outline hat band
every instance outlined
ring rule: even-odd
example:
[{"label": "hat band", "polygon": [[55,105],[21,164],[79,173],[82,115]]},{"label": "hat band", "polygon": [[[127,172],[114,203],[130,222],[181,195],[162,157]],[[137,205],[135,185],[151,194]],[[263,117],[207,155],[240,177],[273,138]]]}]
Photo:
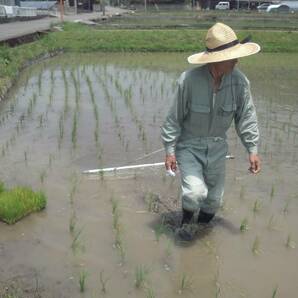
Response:
[{"label": "hat band", "polygon": [[234,46],[240,43],[238,39],[237,39],[233,41],[228,43],[212,49],[206,47],[207,52],[214,52],[223,50]]}]

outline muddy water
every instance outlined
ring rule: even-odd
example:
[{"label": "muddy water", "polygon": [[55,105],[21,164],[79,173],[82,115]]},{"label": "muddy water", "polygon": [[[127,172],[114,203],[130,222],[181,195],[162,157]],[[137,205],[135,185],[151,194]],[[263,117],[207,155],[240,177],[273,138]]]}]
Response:
[{"label": "muddy water", "polygon": [[[80,171],[87,169],[159,161],[163,159],[163,152],[151,153],[161,148],[159,129],[173,97],[175,80],[180,72],[187,67],[184,54],[95,54],[97,55],[62,56],[27,69],[6,101],[0,104],[1,141],[0,146],[0,179],[10,186],[21,184],[44,190],[48,197],[48,204],[45,211],[28,217],[12,226],[0,223],[0,297],[5,290],[21,297],[99,297],[234,297],[272,297],[277,288],[277,297],[296,297],[298,273],[296,269],[298,232],[297,228],[298,187],[297,183],[298,109],[296,90],[297,58],[293,55],[261,55],[241,61],[241,67],[250,79],[258,113],[262,138],[260,149],[264,170],[256,177],[248,174],[245,151],[232,128],[229,134],[230,152],[237,158],[228,162],[225,204],[210,227],[200,230],[197,241],[186,247],[174,242],[173,231],[180,221],[179,179],[166,177],[162,169],[141,170],[101,176],[83,176]],[[145,284],[140,290],[135,287],[135,271],[141,266],[147,270]],[[83,272],[87,273],[85,292],[80,294],[79,277]],[[240,225],[246,218],[248,231],[240,232]],[[106,294],[101,290],[106,281]]]}]

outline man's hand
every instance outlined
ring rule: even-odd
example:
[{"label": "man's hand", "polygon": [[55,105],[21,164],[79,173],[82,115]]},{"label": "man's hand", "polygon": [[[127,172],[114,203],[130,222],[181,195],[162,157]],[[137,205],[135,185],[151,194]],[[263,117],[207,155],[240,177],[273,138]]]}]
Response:
[{"label": "man's hand", "polygon": [[261,162],[259,156],[256,154],[249,154],[249,159],[250,167],[249,169],[251,173],[256,174],[260,172],[261,168]]},{"label": "man's hand", "polygon": [[176,159],[175,155],[166,155],[165,164],[166,170],[173,170],[171,171],[176,172],[177,168]]}]

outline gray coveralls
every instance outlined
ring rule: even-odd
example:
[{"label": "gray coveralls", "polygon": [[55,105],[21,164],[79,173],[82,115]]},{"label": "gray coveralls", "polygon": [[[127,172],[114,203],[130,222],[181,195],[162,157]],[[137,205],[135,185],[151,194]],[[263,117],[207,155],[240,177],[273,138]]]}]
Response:
[{"label": "gray coveralls", "polygon": [[174,102],[162,127],[162,138],[167,154],[176,154],[177,161],[181,175],[182,201],[182,208],[189,211],[196,211],[200,209],[207,213],[215,213],[221,205],[224,191],[225,169],[225,157],[228,151],[228,146],[226,140],[226,132],[234,119],[236,131],[246,149],[250,153],[257,153],[257,146],[259,135],[256,113],[251,94],[249,80],[236,68],[229,74],[223,76],[220,86],[216,94],[213,91],[213,80],[207,65],[183,72],[178,81],[177,92]]}]

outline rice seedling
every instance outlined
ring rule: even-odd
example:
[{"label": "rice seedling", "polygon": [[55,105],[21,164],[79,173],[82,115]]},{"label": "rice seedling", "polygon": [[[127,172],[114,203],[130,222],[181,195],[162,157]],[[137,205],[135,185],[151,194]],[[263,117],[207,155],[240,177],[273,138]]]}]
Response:
[{"label": "rice seedling", "polygon": [[153,286],[149,286],[149,288],[147,285],[146,290],[146,298],[155,298],[156,296],[154,291],[152,287]]},{"label": "rice seedling", "polygon": [[245,218],[241,221],[240,227],[240,231],[243,232],[247,231],[248,229],[248,220],[249,219]]},{"label": "rice seedling", "polygon": [[272,298],[276,298],[277,297],[278,287],[279,286],[276,286],[273,291],[272,296]]},{"label": "rice seedling", "polygon": [[140,265],[136,267],[135,272],[135,286],[138,290],[139,289],[145,286],[148,277],[149,271],[147,267],[143,265]]},{"label": "rice seedling", "polygon": [[257,235],[253,243],[252,250],[252,251],[254,255],[258,255],[260,252],[260,243],[259,238]]},{"label": "rice seedling", "polygon": [[193,279],[185,273],[183,273],[179,284],[179,288],[178,293],[181,294],[187,291],[192,291],[193,283]]},{"label": "rice seedling", "polygon": [[260,201],[257,199],[256,199],[254,203],[253,210],[254,213],[256,213],[260,211],[262,206]]},{"label": "rice seedling", "polygon": [[69,230],[71,234],[73,234],[75,230],[76,224],[77,219],[76,216],[75,212],[73,211],[70,218],[69,226]]},{"label": "rice seedling", "polygon": [[59,130],[58,145],[59,150],[61,147],[62,142],[64,135],[64,113],[60,115],[59,122]]},{"label": "rice seedling", "polygon": [[71,248],[74,254],[76,254],[80,249],[80,251],[84,251],[84,245],[82,243],[80,238],[83,230],[83,228],[82,228],[78,230],[75,230],[73,234],[74,236],[71,244]]},{"label": "rice seedling", "polygon": [[101,288],[101,292],[105,294],[107,291],[107,283],[110,278],[105,278],[104,275],[104,271],[103,269],[100,273],[100,280]]},{"label": "rice seedling", "polygon": [[144,199],[147,206],[149,212],[153,212],[158,213],[159,211],[159,203],[160,199],[158,194],[157,194],[154,193],[150,191],[145,194],[145,198]]},{"label": "rice seedling", "polygon": [[35,192],[31,189],[27,187],[16,187],[10,190],[5,190],[4,183],[0,184],[0,220],[1,220],[11,225],[25,216],[33,212],[39,211],[45,208],[47,200],[45,194],[42,192]]},{"label": "rice seedling", "polygon": [[270,218],[267,226],[269,230],[275,230],[276,228],[276,221],[274,216],[273,214]]},{"label": "rice seedling", "polygon": [[243,200],[245,195],[245,188],[242,184],[240,191],[240,199]]},{"label": "rice seedling", "polygon": [[291,200],[292,199],[287,199],[285,205],[283,209],[283,213],[285,214],[289,212],[289,207]]},{"label": "rice seedling", "polygon": [[28,158],[27,153],[28,152],[24,151],[24,159],[26,167],[28,164]]},{"label": "rice seedling", "polygon": [[73,69],[71,72],[71,77],[73,81],[73,84],[75,88],[75,94],[76,110],[80,109],[79,108],[79,103],[80,95],[79,82],[76,78]]},{"label": "rice seedling", "polygon": [[86,280],[88,276],[88,272],[84,271],[81,271],[79,277],[79,281],[80,291],[81,293],[85,292],[86,282]]},{"label": "rice seedling", "polygon": [[54,158],[53,154],[51,153],[50,152],[48,159],[48,165],[50,169],[52,166],[52,162]]},{"label": "rice seedling", "polygon": [[167,243],[165,251],[166,257],[170,257],[172,254],[172,243],[169,238],[168,240],[167,238]]},{"label": "rice seedling", "polygon": [[43,114],[41,114],[38,116],[38,120],[39,124],[38,128],[41,128],[43,125],[44,119],[43,118]]},{"label": "rice seedling", "polygon": [[47,174],[46,170],[42,170],[40,173],[39,178],[40,178],[40,182],[43,184],[47,176]]},{"label": "rice seedling", "polygon": [[71,185],[70,196],[69,194],[70,198],[70,202],[72,206],[73,202],[74,196],[77,190],[78,182],[78,178],[76,174],[73,174],[71,178]]},{"label": "rice seedling", "polygon": [[69,109],[69,102],[68,104],[69,92],[68,81],[67,81],[65,69],[62,69],[62,74],[64,85],[65,92],[64,101],[64,115],[66,115],[68,113]]},{"label": "rice seedling", "polygon": [[286,241],[286,247],[289,248],[293,248],[293,250],[296,246],[296,243],[295,242],[292,238],[290,234],[289,234]]},{"label": "rice seedling", "polygon": [[273,184],[271,189],[270,196],[270,200],[272,201],[275,194],[275,188]]},{"label": "rice seedling", "polygon": [[77,111],[75,111],[73,117],[72,133],[71,138],[74,150],[76,148],[77,140]]},{"label": "rice seedling", "polygon": [[42,72],[40,72],[38,78],[38,86],[39,94],[41,94],[42,84]]}]

